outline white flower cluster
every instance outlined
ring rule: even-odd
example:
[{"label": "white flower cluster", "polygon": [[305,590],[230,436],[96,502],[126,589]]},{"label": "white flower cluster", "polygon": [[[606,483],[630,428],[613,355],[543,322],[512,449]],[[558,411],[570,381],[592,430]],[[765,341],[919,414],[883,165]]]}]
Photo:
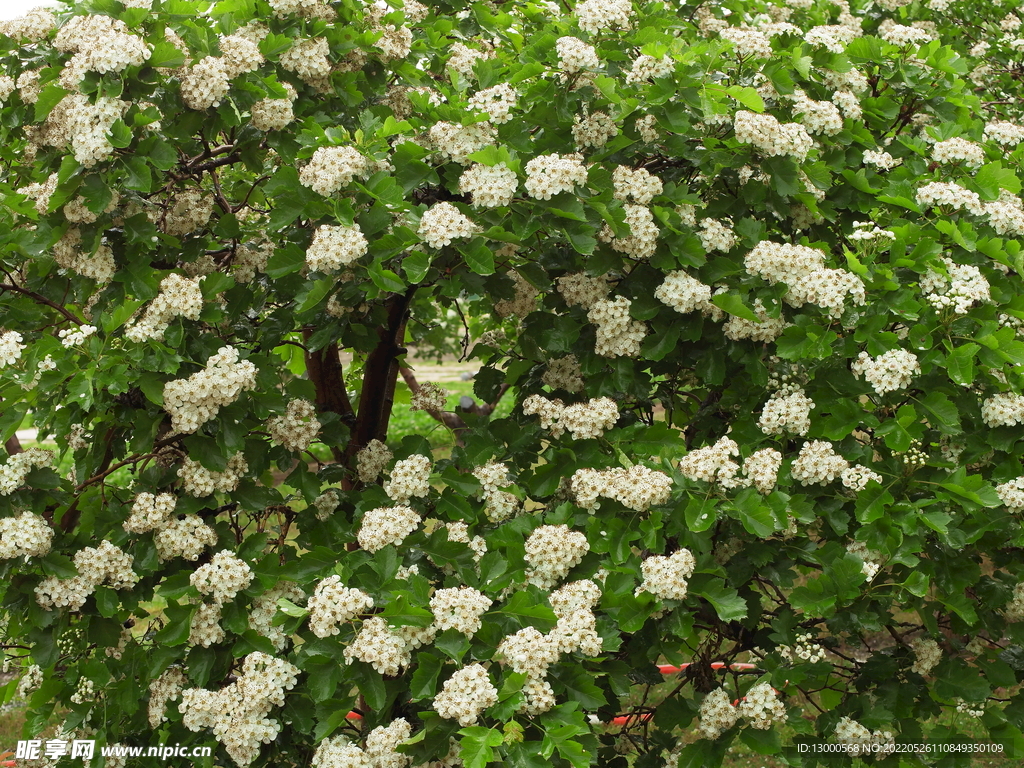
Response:
[{"label": "white flower cluster", "polygon": [[777,482],[778,473],[782,462],[782,453],[770,447],[756,451],[743,462],[743,472],[746,477],[761,494],[766,495],[772,492]]},{"label": "white flower cluster", "polygon": [[0,368],[15,364],[20,357],[26,345],[22,344],[23,336],[19,333],[15,331],[8,331],[0,335]]},{"label": "white flower cluster", "polygon": [[[513,484],[507,466],[492,461],[485,465],[476,467],[472,474],[481,484],[481,490],[480,494],[485,503],[487,517],[493,522],[499,522],[515,515],[519,509],[519,499],[512,493],[501,489]],[[451,541],[451,531],[449,527],[449,538]]]},{"label": "white flower cluster", "polygon": [[917,637],[911,643],[911,649],[915,655],[915,661],[911,668],[912,671],[923,676],[928,674],[942,659],[942,651],[937,642],[930,638]]},{"label": "white flower cluster", "polygon": [[368,663],[379,673],[386,676],[394,676],[399,674],[402,667],[408,665],[411,660],[405,639],[391,627],[383,617],[374,616],[364,620],[354,640],[344,649],[344,657],[349,664],[355,659]]},{"label": "white flower cluster", "polygon": [[393,454],[382,441],[374,439],[364,448],[357,452],[357,473],[361,482],[367,484],[374,481],[393,458]]},{"label": "white flower cluster", "polygon": [[655,197],[663,193],[663,184],[660,178],[643,168],[633,169],[620,165],[615,168],[612,175],[614,195],[615,199],[623,201],[631,201],[639,205],[648,205]]},{"label": "white flower cluster", "polygon": [[509,270],[508,275],[515,282],[515,294],[512,300],[505,299],[495,302],[494,307],[496,313],[502,318],[512,316],[524,318],[536,309],[536,299],[540,292],[516,270]]},{"label": "white flower cluster", "polygon": [[967,167],[972,168],[980,167],[985,161],[985,153],[982,146],[974,142],[959,137],[955,137],[947,140],[936,142],[932,148],[932,159],[939,163],[961,163]]},{"label": "white flower cluster", "polygon": [[366,593],[357,589],[344,587],[341,583],[341,576],[332,575],[319,582],[308,602],[310,630],[318,637],[327,637],[339,634],[340,630],[337,624],[349,621],[374,605],[373,599]]},{"label": "white flower cluster", "polygon": [[719,33],[721,38],[731,42],[738,57],[770,58],[773,52],[770,40],[762,33],[754,29],[735,27],[726,27]]},{"label": "white flower cluster", "polygon": [[60,579],[55,576],[48,577],[38,584],[35,589],[37,603],[45,609],[66,608],[71,611],[78,611],[97,587],[104,583],[116,590],[133,588],[140,578],[132,571],[133,557],[104,539],[97,548],[88,547],[76,552],[72,560],[79,574],[69,579]]},{"label": "white flower cluster", "polygon": [[38,7],[28,11],[25,15],[0,22],[0,35],[4,35],[16,40],[27,40],[31,42],[38,42],[45,38],[57,25],[56,16],[44,7]]},{"label": "white flower cluster", "polygon": [[475,207],[491,208],[505,206],[510,204],[518,188],[518,176],[502,162],[492,166],[475,164],[465,171],[459,179],[459,193],[471,195],[472,203]]},{"label": "white flower cluster", "polygon": [[450,55],[446,65],[452,68],[467,78],[476,77],[473,68],[477,61],[493,58],[493,51],[472,49],[460,42],[454,42],[450,48]]},{"label": "white flower cluster", "polygon": [[924,44],[934,39],[933,35],[922,29],[893,23],[888,25],[882,24],[879,28],[879,37],[891,44],[903,47]]},{"label": "white flower cluster", "polygon": [[441,155],[457,163],[465,165],[468,161],[468,156],[494,143],[496,135],[496,130],[490,122],[485,121],[463,126],[459,124],[440,121],[431,126],[428,135],[430,141]]},{"label": "white flower cluster", "polygon": [[397,462],[390,474],[390,480],[384,482],[383,487],[385,492],[391,499],[400,504],[406,504],[412,496],[420,497],[428,495],[430,491],[430,485],[429,480],[431,468],[431,463],[428,457],[418,454],[414,454],[408,458]]},{"label": "white flower cluster", "polygon": [[705,251],[710,252],[716,250],[723,252],[727,252],[733,248],[738,240],[730,226],[731,222],[727,220],[723,222],[709,218],[703,218],[700,223],[701,228],[697,234]]},{"label": "white flower cluster", "polygon": [[977,303],[991,303],[990,285],[977,267],[955,263],[951,258],[943,257],[948,277],[930,269],[920,281],[921,292],[925,294],[925,299],[937,309],[951,309],[955,314],[964,315]]},{"label": "white flower cluster", "polygon": [[1024,581],[1015,584],[1012,598],[1004,610],[1004,614],[1007,622],[1017,622],[1024,621]]},{"label": "white flower cluster", "polygon": [[631,319],[629,312],[632,302],[623,295],[612,299],[603,299],[596,302],[588,312],[588,320],[597,326],[595,349],[596,354],[606,357],[637,357],[640,353],[642,343],[647,334],[647,328],[643,321]]},{"label": "white flower cluster", "polygon": [[815,143],[804,127],[797,123],[781,123],[771,114],[759,114],[742,110],[737,112],[734,118],[734,130],[737,141],[744,144],[751,144],[767,156],[791,156],[800,161],[804,160]]},{"label": "white flower cluster", "polygon": [[608,140],[619,134],[619,129],[614,119],[606,113],[598,111],[591,114],[575,115],[572,130],[572,134],[574,141],[578,147],[585,148],[589,147],[596,148],[604,146]]},{"label": "white flower cluster", "polygon": [[25,700],[41,686],[44,679],[42,669],[38,665],[32,664],[25,671],[20,680],[17,688],[16,695],[19,699]]},{"label": "white flower cluster", "polygon": [[304,167],[299,171],[299,180],[301,184],[326,197],[348,185],[357,177],[364,178],[369,175],[372,167],[370,162],[354,148],[349,146],[332,146],[318,148]]},{"label": "white flower cluster", "polygon": [[585,385],[578,359],[574,354],[563,357],[549,360],[542,376],[542,383],[552,389],[561,389],[571,393],[576,393],[582,390]]},{"label": "white flower cluster", "polygon": [[805,246],[762,241],[746,255],[744,262],[748,274],[760,276],[772,284],[785,283],[788,289],[784,298],[787,303],[798,308],[809,302],[827,310],[830,317],[839,317],[843,312],[845,299],[849,295],[855,304],[862,305],[867,301],[864,284],[859,277],[843,270],[827,268],[825,264],[825,255],[822,251]]},{"label": "white flower cluster", "polygon": [[333,272],[353,263],[368,252],[368,243],[358,224],[337,226],[325,224],[318,227],[306,252],[305,262],[311,270],[327,273]]},{"label": "white flower cluster", "polygon": [[788,432],[796,435],[805,436],[810,428],[810,411],[815,407],[815,403],[807,396],[803,389],[797,388],[792,391],[779,390],[774,392],[763,408],[758,424],[763,433],[770,435],[782,435]]},{"label": "white flower cluster", "polygon": [[646,591],[663,600],[684,600],[687,594],[688,584],[687,580],[693,573],[697,563],[691,552],[686,549],[680,549],[669,556],[656,555],[646,558],[641,565],[643,580],[636,592]]},{"label": "white flower cluster", "polygon": [[527,179],[524,186],[528,195],[536,199],[549,200],[555,195],[565,192],[572,192],[577,185],[585,185],[587,181],[587,170],[582,161],[582,156],[578,154],[561,155],[557,154],[547,154],[533,158],[526,165]]},{"label": "white flower cluster", "polygon": [[602,277],[591,277],[582,272],[578,272],[559,277],[556,281],[558,291],[569,306],[581,306],[586,309],[590,309],[595,304],[606,297],[611,288],[606,278]]},{"label": "white flower cluster", "polygon": [[419,410],[423,410],[429,412],[440,412],[445,410],[448,391],[439,385],[431,382],[427,382],[420,385],[419,389],[412,393],[410,404],[410,410],[414,411]]},{"label": "white flower cluster", "polygon": [[182,480],[185,492],[194,497],[203,498],[217,492],[224,493],[230,493],[236,490],[241,477],[248,471],[248,464],[242,452],[236,452],[228,461],[224,470],[219,472],[208,469],[189,457],[185,457],[182,464],[177,473],[178,477]]},{"label": "white flower cluster", "polygon": [[854,226],[855,230],[849,236],[850,241],[872,241],[882,239],[895,240],[896,236],[894,231],[885,230],[875,225],[869,221],[865,222],[854,222]]},{"label": "white flower cluster", "polygon": [[516,105],[518,101],[518,94],[512,86],[506,83],[502,83],[492,87],[479,91],[469,98],[468,103],[469,108],[487,113],[494,124],[503,124],[509,122],[512,118],[511,111]]},{"label": "white flower cluster", "polygon": [[1012,393],[999,393],[983,400],[981,408],[981,416],[988,427],[1013,426],[1024,423],[1024,395]]},{"label": "white flower cluster", "polygon": [[164,528],[158,530],[154,536],[154,541],[160,561],[166,561],[179,557],[191,561],[196,561],[205,548],[215,546],[217,542],[217,533],[197,515],[189,514],[179,519],[172,518]]},{"label": "white flower cluster", "polygon": [[568,574],[571,569],[580,563],[589,549],[589,544],[584,533],[570,530],[565,524],[540,526],[531,533],[526,542],[526,561],[530,566],[527,572],[527,580],[543,589],[549,589]]},{"label": "white flower cluster", "polygon": [[880,484],[884,481],[880,475],[869,469],[860,465],[853,465],[841,471],[840,476],[842,484],[847,488],[856,492],[863,491],[872,480]]},{"label": "white flower cluster", "polygon": [[636,120],[635,125],[636,129],[639,134],[642,141],[646,143],[652,143],[658,141],[659,135],[656,127],[657,119],[654,115],[649,114],[641,117]]},{"label": "white flower cluster", "polygon": [[211,603],[201,602],[192,617],[190,624],[189,644],[206,648],[224,642],[228,636],[220,623],[223,608],[222,604],[215,602]]},{"label": "white flower cluster", "polygon": [[924,206],[943,206],[956,210],[962,209],[979,216],[984,214],[984,207],[977,193],[968,190],[953,182],[930,182],[918,188],[916,195],[917,202]]},{"label": "white flower cluster", "polygon": [[[468,534],[468,525],[463,522],[446,522],[441,524],[445,529],[448,540],[452,542],[458,542],[467,544],[474,552],[474,559],[478,562],[488,550],[487,545],[483,537],[478,535],[470,538]],[[447,574],[449,570],[454,571],[449,564],[444,569]],[[411,568],[417,571],[418,573],[418,568],[414,564]]]},{"label": "white flower cluster", "polygon": [[340,500],[337,489],[329,488],[319,495],[314,500],[313,505],[316,510],[316,518],[321,521],[327,521],[337,509],[340,504]]},{"label": "white flower cluster", "polygon": [[125,336],[132,341],[139,342],[149,339],[162,340],[167,327],[177,317],[184,317],[191,320],[198,320],[203,308],[203,297],[201,287],[202,277],[192,279],[173,272],[160,282],[160,291],[147,308],[140,320],[126,329]]},{"label": "white flower cluster", "polygon": [[289,401],[284,416],[274,417],[268,420],[267,426],[272,442],[293,451],[305,451],[317,437],[321,427],[321,423],[316,417],[316,406],[311,402],[304,399],[294,399]]},{"label": "white flower cluster", "polygon": [[759,321],[755,322],[731,314],[723,327],[723,332],[726,337],[733,340],[748,339],[758,342],[771,342],[778,338],[789,325],[781,314],[777,317],[770,317],[760,299],[755,299],[753,303],[753,310]]},{"label": "white flower cluster", "polygon": [[282,99],[264,98],[254,103],[250,109],[251,124],[259,130],[265,131],[282,130],[295,120],[293,108],[297,93],[294,87],[290,83],[281,83],[289,95]]},{"label": "white flower cluster", "polygon": [[679,460],[679,470],[687,479],[708,482],[717,482],[724,488],[736,488],[744,483],[737,475],[741,466],[730,457],[739,456],[739,447],[735,441],[727,437],[722,437],[714,445],[692,450]]},{"label": "white flower cluster", "polygon": [[201,594],[211,596],[215,602],[222,603],[232,600],[239,591],[248,587],[254,577],[252,569],[242,560],[237,557],[229,550],[223,550],[213,556],[211,562],[197,568],[190,576],[190,582]]},{"label": "white flower cluster", "polygon": [[597,621],[592,609],[601,598],[601,590],[594,581],[586,579],[567,584],[549,594],[549,601],[557,618],[556,626],[549,635],[558,643],[559,651],[563,653],[579,652],[588,657],[601,655],[603,642],[596,630]]},{"label": "white flower cluster", "polygon": [[195,188],[187,188],[174,194],[170,200],[163,221],[163,231],[168,234],[180,237],[198,231],[208,223],[212,215],[215,203],[212,195],[204,194],[202,190]]},{"label": "white flower cluster", "polygon": [[233,347],[225,346],[207,361],[205,368],[186,379],[173,380],[166,383],[163,390],[164,409],[171,415],[173,431],[184,433],[193,433],[210,420],[215,418],[221,407],[229,405],[235,401],[241,392],[255,387],[257,370],[254,364],[248,361],[239,361],[239,354]]},{"label": "white flower cluster", "polygon": [[82,325],[75,329],[61,329],[58,334],[62,344],[65,348],[71,348],[83,344],[87,338],[96,333],[98,327],[91,325]]},{"label": "white flower cluster", "polygon": [[883,562],[882,556],[878,553],[867,548],[866,544],[862,542],[852,542],[846,546],[847,552],[853,555],[861,560],[861,570],[869,582],[872,581],[881,569]]},{"label": "white flower cluster", "polygon": [[819,484],[826,484],[838,478],[844,470],[848,469],[850,465],[848,461],[840,455],[836,454],[830,442],[817,440],[805,442],[791,468],[792,477],[802,485]]},{"label": "white flower cluster", "polygon": [[921,369],[916,355],[903,349],[895,349],[884,353],[876,358],[871,358],[867,352],[861,352],[856,361],[852,362],[851,369],[855,377],[859,378],[863,376],[872,386],[877,394],[881,395],[909,387],[915,375],[920,375]]},{"label": "white flower cluster", "polygon": [[434,616],[434,626],[439,631],[453,629],[467,636],[471,636],[480,630],[482,623],[481,616],[493,605],[493,600],[474,588],[463,586],[436,590],[430,599],[430,609]]},{"label": "white flower cluster", "polygon": [[712,294],[710,286],[705,285],[682,270],[675,270],[667,274],[664,281],[655,291],[655,298],[680,313],[685,314],[696,310],[703,311],[709,311],[712,306],[711,299]]},{"label": "white flower cluster", "polygon": [[442,690],[434,699],[433,708],[442,718],[457,720],[461,726],[466,727],[474,725],[483,711],[498,702],[498,692],[492,683],[486,669],[478,663],[457,670],[443,685]]},{"label": "white flower cluster", "polygon": [[0,518],[0,559],[10,559],[23,556],[28,557],[43,557],[50,551],[53,531],[44,518],[29,511],[24,511],[16,517],[8,517]]},{"label": "white flower cluster", "polygon": [[880,170],[887,171],[901,164],[902,160],[895,159],[890,153],[880,150],[878,151],[866,150],[863,155],[863,163],[876,166]]},{"label": "white flower cluster", "polygon": [[597,236],[602,242],[608,242],[614,250],[627,254],[636,259],[648,259],[655,253],[660,230],[654,223],[654,216],[650,209],[646,206],[627,203],[623,205],[626,216],[626,223],[630,231],[630,235],[625,237],[617,237],[607,222]]},{"label": "white flower cluster", "polygon": [[698,731],[703,738],[714,740],[718,739],[721,734],[734,726],[740,717],[738,708],[733,705],[728,694],[724,688],[718,688],[704,696],[700,706],[698,716]]},{"label": "white flower cluster", "polygon": [[315,88],[323,90],[329,87],[329,78],[332,66],[328,55],[330,51],[330,43],[323,37],[301,39],[297,38],[291,47],[279,56],[279,64],[285,69],[294,73],[304,82]]},{"label": "white flower cluster", "polygon": [[7,496],[23,486],[28,475],[34,468],[48,467],[53,465],[54,455],[52,451],[35,448],[31,448],[9,457],[6,465],[0,465],[0,495]]},{"label": "white flower cluster", "polygon": [[633,61],[630,71],[626,73],[625,81],[627,85],[647,82],[653,79],[672,75],[676,64],[670,56],[666,55],[659,59],[646,54],[642,54]]},{"label": "white flower cluster", "polygon": [[148,717],[151,728],[158,729],[162,723],[167,721],[166,710],[167,702],[178,698],[187,683],[187,678],[181,667],[170,667],[150,683],[148,688],[150,695],[148,707]]},{"label": "white flower cluster", "polygon": [[396,751],[399,744],[411,736],[411,725],[403,718],[397,718],[386,726],[379,726],[371,730],[366,738],[366,747],[365,751],[350,742],[346,736],[342,735],[331,737],[321,742],[313,756],[312,763],[313,768],[406,768],[410,762],[410,757]]},{"label": "white flower cluster", "polygon": [[801,122],[810,134],[833,136],[841,132],[843,128],[843,117],[836,105],[832,102],[818,101],[809,98],[804,91],[797,89],[791,97],[793,104],[793,113],[801,116]]},{"label": "white flower cluster", "polygon": [[432,206],[422,215],[417,233],[429,246],[436,248],[440,248],[451,243],[454,238],[468,238],[477,233],[479,227],[452,204],[448,202],[441,202]]},{"label": "white flower cluster", "polygon": [[[985,213],[989,223],[998,234],[1018,237],[1024,235],[1024,201],[1002,189],[998,200],[990,202],[984,204]],[[1003,268],[997,262],[996,268]]]},{"label": "white flower cluster", "polygon": [[662,472],[650,469],[642,465],[635,465],[629,468],[614,468],[603,470],[584,468],[576,471],[571,478],[570,487],[578,505],[593,514],[600,506],[598,498],[603,497],[617,501],[627,508],[639,512],[646,512],[650,507],[666,503],[670,497],[672,485],[671,477]]},{"label": "white flower cluster", "polygon": [[768,682],[763,682],[756,685],[749,690],[740,702],[737,713],[741,716],[748,719],[751,726],[756,729],[765,730],[770,729],[776,720],[785,720],[786,716],[785,706],[778,698],[777,693]]},{"label": "white flower cluster", "polygon": [[151,531],[161,529],[168,525],[176,507],[177,499],[173,493],[163,493],[156,495],[146,492],[137,495],[133,504],[131,515],[122,525],[125,530],[132,533],[141,534]]},{"label": "white flower cluster", "polygon": [[[1024,511],[1024,476],[1022,476],[1001,484],[997,485],[995,489],[1002,503],[1007,506],[1010,512],[1016,513]],[[0,542],[2,539],[2,532],[0,532]]]},{"label": "white flower cluster", "polygon": [[812,663],[817,663],[825,658],[825,648],[814,640],[814,636],[808,632],[797,635],[795,645],[791,647],[787,645],[781,645],[777,647],[776,651],[782,658],[791,663],[798,659]]},{"label": "white flower cluster", "polygon": [[601,64],[594,47],[575,37],[563,36],[556,41],[556,51],[559,61],[559,68],[568,74],[574,74],[586,69],[597,69]]},{"label": "white flower cluster", "polygon": [[285,702],[285,692],[296,685],[300,670],[292,664],[260,652],[253,652],[246,657],[235,681],[218,691],[195,688],[184,689],[179,710],[184,715],[182,725],[195,732],[209,728],[234,762],[240,766],[247,766],[257,758],[262,744],[272,743],[281,732],[281,723],[269,716],[271,708],[283,706]]},{"label": "white flower cluster", "polygon": [[631,0],[584,0],[575,6],[573,13],[581,30],[592,33],[618,28],[624,30],[630,29],[633,10]]},{"label": "white flower cluster", "polygon": [[420,514],[405,505],[386,508],[375,508],[364,513],[357,537],[360,546],[370,552],[375,552],[390,544],[398,545],[417,528],[421,520]]},{"label": "white flower cluster", "polygon": [[230,89],[229,65],[223,57],[206,56],[192,67],[186,70],[181,78],[181,101],[190,109],[202,111],[219,105]]},{"label": "white flower cluster", "polygon": [[140,66],[149,60],[151,50],[142,38],[129,33],[128,27],[123,21],[99,14],[71,16],[53,39],[53,46],[58,50],[74,54],[65,66],[76,74],[72,84],[77,84],[88,70],[99,73],[119,72],[130,66]]},{"label": "white flower cluster", "polygon": [[1008,121],[999,120],[986,123],[983,134],[984,141],[994,141],[1003,146],[1015,146],[1024,141],[1024,126],[1019,125]]},{"label": "white flower cluster", "polygon": [[288,639],[283,626],[274,624],[274,620],[279,613],[278,600],[284,598],[295,604],[301,604],[305,602],[307,596],[299,586],[293,582],[287,581],[280,581],[269,590],[253,600],[248,618],[248,626],[257,633],[269,639],[278,651],[283,650],[287,644]]},{"label": "white flower cluster", "polygon": [[598,398],[565,407],[560,399],[549,400],[541,395],[531,395],[523,401],[523,412],[527,415],[540,415],[542,428],[550,429],[553,437],[560,437],[567,429],[574,439],[599,438],[607,430],[613,428],[619,417],[618,408],[614,400],[606,397]]},{"label": "white flower cluster", "polygon": [[[844,716],[837,724],[835,730],[836,741],[845,746],[843,754],[853,757],[873,755],[882,756],[895,750],[895,744],[894,735],[888,731],[877,731],[873,733],[858,722]],[[884,748],[885,745],[890,745],[891,749]]]}]

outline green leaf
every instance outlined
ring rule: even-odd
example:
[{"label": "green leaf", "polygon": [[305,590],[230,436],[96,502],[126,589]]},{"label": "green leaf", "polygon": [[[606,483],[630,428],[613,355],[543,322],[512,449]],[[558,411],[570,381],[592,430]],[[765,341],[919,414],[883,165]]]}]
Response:
[{"label": "green leaf", "polygon": [[426,627],[431,625],[434,620],[434,616],[429,610],[411,605],[409,593],[398,592],[396,598],[389,603],[379,615],[387,619],[388,623],[395,626],[403,626]]},{"label": "green leaf", "polygon": [[981,347],[977,344],[970,342],[958,347],[948,354],[946,360],[947,373],[954,382],[963,386],[969,386],[973,384],[975,375],[974,357]]},{"label": "green leaf", "polygon": [[476,275],[490,275],[495,272],[494,255],[492,251],[487,245],[486,240],[482,237],[476,236],[469,243],[460,247],[460,251],[465,259],[467,265]]},{"label": "green leaf", "polygon": [[321,303],[331,290],[336,282],[332,279],[329,278],[316,281],[305,295],[299,302],[295,310],[299,314],[310,310],[316,307]]},{"label": "green leaf", "polygon": [[460,756],[465,768],[483,768],[495,760],[494,748],[500,746],[504,739],[503,732],[497,729],[480,726],[473,726],[459,729],[460,738]]},{"label": "green leaf", "polygon": [[541,596],[531,591],[524,590],[515,592],[506,604],[497,613],[514,617],[523,627],[532,626],[544,632],[551,630],[557,622],[557,617]]},{"label": "green leaf", "polygon": [[101,616],[108,618],[114,617],[117,613],[119,608],[120,602],[116,592],[111,588],[100,586],[93,593],[98,610]]},{"label": "green leaf", "polygon": [[997,199],[1000,189],[1004,189],[1015,195],[1020,193],[1022,188],[1021,182],[1012,169],[1003,167],[1001,161],[997,161],[986,164],[978,170],[975,176],[975,181],[978,186],[986,195],[990,199]]},{"label": "green leaf", "polygon": [[753,310],[747,306],[739,295],[732,293],[723,292],[715,295],[712,299],[712,303],[730,314],[758,324],[760,320]]},{"label": "green leaf", "polygon": [[405,284],[398,275],[389,269],[383,268],[381,259],[375,259],[368,265],[367,270],[372,281],[377,287],[383,291],[397,293],[404,292],[406,288]]},{"label": "green leaf", "polygon": [[765,105],[763,100],[757,90],[749,86],[744,86],[734,85],[725,89],[726,94],[754,112],[763,113],[765,109]]},{"label": "green leaf", "polygon": [[409,684],[409,691],[412,701],[418,701],[432,698],[438,693],[438,679],[445,661],[427,650],[416,655],[416,667]]},{"label": "green leaf", "polygon": [[160,40],[153,44],[152,52],[148,61],[148,65],[155,68],[176,68],[182,66],[185,62],[184,54],[175,46],[171,43],[166,41]]},{"label": "green leaf", "polygon": [[737,591],[727,586],[721,579],[713,578],[705,580],[701,579],[704,583],[700,585],[696,576],[691,582],[691,592],[699,597],[706,599],[715,609],[721,621],[732,621],[746,617],[748,609],[746,601],[740,597]]}]

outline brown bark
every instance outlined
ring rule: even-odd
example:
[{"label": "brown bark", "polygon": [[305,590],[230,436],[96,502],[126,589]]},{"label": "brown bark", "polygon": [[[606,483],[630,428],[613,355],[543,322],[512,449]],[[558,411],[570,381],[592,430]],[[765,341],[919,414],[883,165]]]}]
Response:
[{"label": "brown bark", "polygon": [[386,436],[394,399],[394,389],[399,370],[398,357],[405,352],[403,344],[410,303],[417,287],[412,285],[404,294],[393,294],[387,301],[387,324],[378,329],[379,342],[366,360],[355,425],[343,456],[343,462],[348,466],[356,453],[374,439],[383,440]]},{"label": "brown bark", "polygon": [[[316,390],[316,406],[318,411],[337,413],[344,423],[351,427],[355,422],[355,415],[345,386],[343,372],[337,343],[333,342],[317,352],[305,352],[305,359],[309,377]],[[336,461],[342,461],[343,451],[338,448],[331,448]],[[303,333],[307,341],[312,332],[307,330]]]}]

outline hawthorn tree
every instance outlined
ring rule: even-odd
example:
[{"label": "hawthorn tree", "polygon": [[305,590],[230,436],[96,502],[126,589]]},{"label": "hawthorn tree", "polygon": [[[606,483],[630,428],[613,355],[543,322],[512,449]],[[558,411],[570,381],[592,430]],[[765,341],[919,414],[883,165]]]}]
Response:
[{"label": "hawthorn tree", "polygon": [[[826,739],[895,766],[894,742],[964,743],[979,732],[1008,750],[1024,748],[1024,641],[1021,280],[1021,18],[996,3],[724,0],[718,3],[518,2],[299,0],[87,0],[0,26],[0,195],[0,425],[7,455],[0,469],[0,550],[7,661],[24,671],[5,691],[28,700],[27,738],[47,727],[109,745],[212,744],[208,765],[343,766],[714,766],[734,741],[800,765],[816,763],[799,745]],[[479,361],[474,403],[451,411],[439,386],[418,380],[409,349],[425,357],[455,353]],[[389,430],[401,376],[419,407],[450,431],[450,452]],[[24,448],[14,434],[26,422],[38,428],[40,446]],[[657,664],[687,665],[664,686]]]}]

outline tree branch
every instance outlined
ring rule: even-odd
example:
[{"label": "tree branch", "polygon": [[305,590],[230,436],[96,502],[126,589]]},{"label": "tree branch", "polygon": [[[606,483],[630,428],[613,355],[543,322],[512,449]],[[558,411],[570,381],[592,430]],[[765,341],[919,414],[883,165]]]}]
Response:
[{"label": "tree branch", "polygon": [[39,303],[49,306],[59,312],[67,319],[79,326],[83,324],[78,318],[64,307],[31,290],[12,284],[0,283],[0,290],[8,290],[23,294],[32,298]]},{"label": "tree branch", "polygon": [[[355,415],[345,386],[343,372],[337,342],[332,342],[322,349],[314,352],[305,349],[305,358],[308,375],[316,390],[316,406],[318,411],[337,413],[343,422],[351,427],[355,422]],[[337,461],[343,460],[343,450],[332,447],[332,453]],[[308,341],[313,331],[304,329],[304,340]]]}]

